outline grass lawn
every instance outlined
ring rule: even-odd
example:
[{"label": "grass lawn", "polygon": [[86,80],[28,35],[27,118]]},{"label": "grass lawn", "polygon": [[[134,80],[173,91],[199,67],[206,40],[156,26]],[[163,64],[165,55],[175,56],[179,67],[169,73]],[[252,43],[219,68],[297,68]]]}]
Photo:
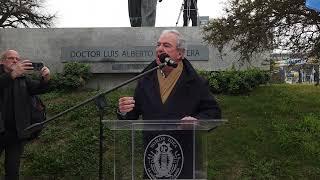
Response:
[{"label": "grass lawn", "polygon": [[[320,179],[320,87],[308,85],[271,85],[269,86],[261,86],[248,95],[242,96],[216,95],[223,112],[223,118],[229,121],[208,134],[208,179]],[[38,139],[27,145],[22,159],[21,172],[24,176],[54,176],[63,178],[77,176],[88,177],[97,177],[98,163],[99,131],[97,110],[92,102],[74,112],[70,113],[56,121],[49,124]],[[43,95],[42,99],[47,105],[48,110],[51,115],[58,113],[98,93],[94,91],[81,91],[69,93],[50,93]],[[121,90],[108,95],[108,107],[106,119],[116,119],[115,110],[119,95],[132,95],[132,90]],[[108,152],[112,150],[113,146],[107,145],[105,149],[107,151],[104,162],[104,177],[112,175],[112,164],[109,160],[113,157]],[[111,131],[105,131],[106,142],[112,142],[112,135]],[[0,174],[3,174],[3,156],[0,162]],[[122,143],[127,143],[131,139],[127,139]]]},{"label": "grass lawn", "polygon": [[230,121],[218,129],[210,135],[209,152],[209,176],[213,179],[240,179],[274,179],[284,178],[297,179],[315,179],[320,178],[320,88],[306,85],[302,86],[298,85],[274,85],[270,86],[261,86],[248,96],[217,96],[223,111],[223,117]]}]

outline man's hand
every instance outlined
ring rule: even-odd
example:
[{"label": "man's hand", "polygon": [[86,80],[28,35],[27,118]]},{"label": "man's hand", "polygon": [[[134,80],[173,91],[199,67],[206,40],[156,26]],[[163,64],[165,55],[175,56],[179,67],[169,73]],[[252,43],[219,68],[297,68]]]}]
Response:
[{"label": "man's hand", "polygon": [[196,124],[197,126],[198,121],[199,120],[191,116],[185,116],[185,117],[181,119],[182,123],[180,126],[180,129],[188,130],[192,130],[193,129]]},{"label": "man's hand", "polygon": [[119,100],[119,111],[122,113],[126,113],[132,111],[135,105],[135,99],[134,101],[133,97],[121,97]]},{"label": "man's hand", "polygon": [[191,122],[195,120],[197,120],[197,119],[191,116],[185,116],[185,117],[180,120],[182,120],[186,122]]},{"label": "man's hand", "polygon": [[41,76],[43,77],[44,81],[48,82],[50,79],[50,70],[48,69],[49,68],[44,66],[41,70],[40,73],[41,71]]},{"label": "man's hand", "polygon": [[32,64],[30,60],[23,60],[11,65],[10,67],[6,67],[10,72],[11,70],[11,77],[14,79],[18,77],[20,77],[24,75],[28,70],[32,70],[33,69]]}]

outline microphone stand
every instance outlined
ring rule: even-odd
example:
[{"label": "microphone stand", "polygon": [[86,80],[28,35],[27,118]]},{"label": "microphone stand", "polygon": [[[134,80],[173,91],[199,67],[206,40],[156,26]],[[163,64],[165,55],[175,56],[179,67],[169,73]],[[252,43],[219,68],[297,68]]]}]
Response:
[{"label": "microphone stand", "polygon": [[42,129],[44,125],[54,120],[63,115],[80,107],[94,100],[99,112],[99,164],[99,180],[103,180],[103,172],[102,174],[103,166],[102,160],[103,154],[103,142],[104,138],[103,131],[103,126],[102,119],[103,121],[104,110],[107,105],[107,103],[104,95],[105,95],[118,89],[123,86],[128,84],[158,69],[162,69],[163,67],[167,66],[167,62],[164,62],[155,67],[136,76],[112,88],[108,90],[102,92],[78,104],[64,111],[57,114],[42,122],[33,124],[28,127],[24,130],[27,134],[36,130]]}]

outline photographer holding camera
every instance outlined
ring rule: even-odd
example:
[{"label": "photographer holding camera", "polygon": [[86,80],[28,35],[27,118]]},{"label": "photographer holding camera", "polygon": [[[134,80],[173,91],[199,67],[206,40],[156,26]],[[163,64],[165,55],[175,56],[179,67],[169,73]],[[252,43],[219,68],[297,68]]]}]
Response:
[{"label": "photographer holding camera", "polygon": [[0,157],[3,151],[5,151],[5,175],[6,179],[19,179],[20,156],[23,152],[24,146],[26,142],[26,139],[30,138],[31,134],[27,134],[22,130],[31,125],[31,95],[44,93],[48,89],[48,85],[50,78],[50,70],[46,67],[41,67],[40,73],[42,78],[39,80],[34,80],[24,75],[29,71],[34,70],[33,63],[29,60],[21,60],[18,52],[14,50],[6,50],[1,54],[0,65]]}]

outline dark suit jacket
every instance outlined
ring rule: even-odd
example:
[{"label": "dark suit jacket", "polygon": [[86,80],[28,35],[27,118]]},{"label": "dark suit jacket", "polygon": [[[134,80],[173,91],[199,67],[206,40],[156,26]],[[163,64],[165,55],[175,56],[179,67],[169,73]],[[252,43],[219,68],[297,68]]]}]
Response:
[{"label": "dark suit jacket", "polygon": [[[14,123],[16,132],[9,132],[9,137],[13,133],[12,137],[22,139],[29,138],[31,134],[26,134],[24,131],[25,128],[31,125],[31,95],[40,94],[45,92],[48,87],[48,83],[43,81],[43,79],[39,80],[34,80],[26,76],[17,78],[14,80],[11,79],[10,74],[4,72],[4,69],[2,65],[0,65],[0,115],[1,113],[0,120],[0,139],[8,139],[3,135],[8,135],[8,131],[5,128],[5,121],[12,121],[11,117],[14,117]],[[12,108],[8,107],[9,104],[14,106]]]},{"label": "dark suit jacket", "polygon": [[[164,105],[161,100],[158,80],[156,71],[155,71],[140,79],[135,90],[134,98],[136,103],[135,108],[124,117],[119,119],[126,119],[131,120],[138,119],[141,114],[143,119],[148,120],[162,120],[160,119],[175,120],[180,119],[186,116],[191,116],[200,119],[221,119],[221,111],[217,103],[211,93],[210,93],[207,85],[194,69],[189,61],[183,58],[184,69],[176,84]],[[148,70],[156,66],[156,62],[154,60],[144,71]]]}]

